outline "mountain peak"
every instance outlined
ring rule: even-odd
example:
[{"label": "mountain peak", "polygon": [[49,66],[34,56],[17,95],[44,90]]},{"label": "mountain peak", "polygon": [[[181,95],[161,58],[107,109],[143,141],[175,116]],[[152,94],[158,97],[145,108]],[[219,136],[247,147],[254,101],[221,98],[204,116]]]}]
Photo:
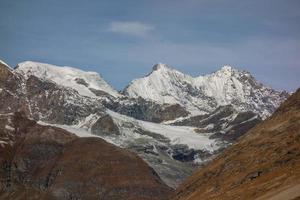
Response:
[{"label": "mountain peak", "polygon": [[228,65],[224,65],[221,69],[221,70],[226,71],[230,71],[234,69],[232,66]]},{"label": "mountain peak", "polygon": [[160,63],[158,63],[154,65],[152,69],[152,71],[155,71],[163,69],[169,69],[169,68],[166,64]]},{"label": "mountain peak", "polygon": [[218,70],[214,73],[212,75],[222,76],[229,77],[234,75],[235,74],[240,74],[245,72],[243,71],[241,71],[229,65],[225,65],[223,66]]}]

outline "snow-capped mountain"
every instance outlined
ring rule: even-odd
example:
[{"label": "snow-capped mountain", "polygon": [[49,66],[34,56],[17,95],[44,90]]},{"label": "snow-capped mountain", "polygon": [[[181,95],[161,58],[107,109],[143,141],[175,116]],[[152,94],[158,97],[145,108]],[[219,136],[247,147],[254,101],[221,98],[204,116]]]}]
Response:
[{"label": "snow-capped mountain", "polygon": [[100,137],[114,144],[134,151],[150,165],[168,185],[174,187],[187,177],[198,164],[203,164],[229,145],[260,121],[258,114],[264,115],[266,111],[270,112],[285,98],[285,93],[277,92],[258,83],[249,73],[241,72],[230,67],[224,67],[220,70],[210,75],[195,78],[172,69],[162,64],[155,65],[152,72],[145,78],[134,80],[121,95],[110,86],[96,72],[87,72],[71,67],[60,67],[52,65],[28,61],[18,64],[14,70],[2,61],[0,65],[0,114],[21,111],[31,118],[42,123],[51,124],[68,130],[82,137]]},{"label": "snow-capped mountain", "polygon": [[94,72],[87,72],[71,67],[61,67],[53,65],[37,62],[27,61],[18,64],[16,68],[16,72],[20,73],[27,79],[32,75],[44,80],[52,81],[59,85],[71,88],[77,91],[81,95],[90,97],[105,96],[105,94],[115,97],[119,97],[121,95],[109,85],[105,81],[98,73]]},{"label": "snow-capped mountain", "polygon": [[265,86],[256,80],[249,72],[237,70],[230,66],[224,66],[219,70],[209,75],[194,77],[184,74],[163,64],[158,64],[153,67],[152,72],[145,77],[133,80],[123,91],[124,94],[132,98],[136,98],[140,97],[144,99],[153,101],[162,104],[178,104],[184,107],[193,115],[205,114],[211,112],[219,106],[232,105],[237,109],[241,111],[254,111],[264,118],[270,115],[288,95],[286,92],[279,92]]}]

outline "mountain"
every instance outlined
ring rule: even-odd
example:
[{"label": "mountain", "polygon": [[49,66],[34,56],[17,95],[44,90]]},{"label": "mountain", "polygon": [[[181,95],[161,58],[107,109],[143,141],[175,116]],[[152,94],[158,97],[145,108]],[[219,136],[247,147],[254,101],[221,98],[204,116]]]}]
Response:
[{"label": "mountain", "polygon": [[[210,134],[200,135],[193,135],[194,131],[193,127],[187,129],[180,127],[163,125],[155,123],[147,123],[113,112],[104,107],[115,98],[105,98],[101,96],[92,97],[81,95],[76,89],[59,84],[51,80],[43,78],[39,78],[33,75],[25,75],[18,66],[15,71],[5,66],[0,66],[0,68],[3,72],[0,82],[4,82],[1,86],[0,98],[2,103],[0,106],[0,113],[8,113],[20,111],[24,112],[27,116],[37,121],[42,121],[44,124],[58,126],[68,130],[82,137],[100,137],[118,146],[132,150],[142,157],[160,176],[165,182],[174,187],[190,174],[196,166],[194,162],[194,156],[199,152],[211,152],[207,147],[214,143],[214,149],[220,148],[217,144],[214,139],[209,139]],[[194,146],[188,146],[188,137],[184,141],[182,136],[191,136],[199,139],[194,141]],[[187,162],[183,162],[180,155],[186,155],[191,157]],[[169,128],[169,134],[165,135],[164,129]],[[172,136],[171,131],[177,131],[177,135]],[[198,149],[189,149],[194,147]],[[152,127],[156,127],[154,131]],[[202,138],[205,139],[203,143]]]},{"label": "mountain", "polygon": [[134,98],[140,97],[144,99],[149,100],[162,104],[178,104],[182,106],[193,115],[206,114],[211,112],[219,106],[229,105],[233,105],[236,110],[243,111],[253,111],[258,114],[263,118],[265,118],[273,112],[288,95],[286,92],[279,92],[265,86],[256,80],[254,78],[249,72],[237,70],[230,66],[225,66],[213,73],[205,76],[192,77],[182,73],[163,64],[156,64],[153,68],[152,72],[143,78],[133,80],[124,90],[123,93],[128,96]]},{"label": "mountain", "polygon": [[[1,75],[0,79],[1,85],[1,89],[0,96],[2,104],[0,106],[0,113],[15,112],[20,110],[26,113],[30,117],[36,120],[41,120],[50,123],[67,124],[69,125],[77,123],[94,113],[103,114],[105,109],[100,100],[92,97],[81,95],[76,89],[58,84],[56,82],[46,79],[37,77],[33,75],[24,75],[19,67],[15,70],[3,65],[0,65]],[[27,72],[31,74],[31,71]],[[68,83],[68,80],[64,81]]]},{"label": "mountain", "polygon": [[[257,112],[241,109],[234,104],[230,105],[214,105],[203,113],[198,107],[192,112],[188,111],[188,107],[180,102],[168,103],[163,103],[140,97],[131,97],[125,93],[121,94],[114,90],[98,75],[94,72],[86,72],[70,67],[62,67],[34,62],[22,62],[14,70],[5,64],[0,64],[0,101],[0,114],[22,111],[29,118],[44,124],[59,127],[69,131],[80,137],[90,137],[101,138],[115,145],[135,152],[149,164],[166,184],[175,188],[197,167],[204,164],[213,158],[229,146],[238,138],[261,121],[261,117]],[[173,71],[176,75],[181,73],[168,68],[163,65],[157,65],[152,73],[161,73],[160,70]],[[214,102],[209,100],[195,89],[194,99],[201,101]],[[189,76],[184,74],[172,77],[174,83],[184,78],[194,80]],[[273,98],[280,101],[286,93],[274,92]],[[270,102],[262,103],[261,108],[268,107]],[[272,97],[265,96],[268,101]],[[190,95],[190,89],[185,94]]]},{"label": "mountain", "polygon": [[143,160],[133,153],[110,144],[99,138],[80,138],[73,134],[62,129],[50,126],[43,126],[32,120],[26,118],[24,114],[18,113],[0,114],[0,151],[1,155],[0,160],[0,199],[105,199],[109,200],[113,199],[160,200],[167,199],[172,190],[165,185],[163,183],[157,175]]},{"label": "mountain", "polygon": [[86,72],[75,68],[69,67],[60,67],[53,65],[37,62],[27,61],[17,64],[16,71],[21,74],[27,79],[31,76],[34,76],[40,79],[54,82],[58,85],[71,88],[77,91],[80,95],[92,97],[103,96],[108,96],[117,97],[121,95],[109,85],[105,82],[99,74],[95,72]]},{"label": "mountain", "polygon": [[271,117],[262,122],[257,125],[247,133],[238,139],[236,143],[227,149],[215,159],[205,166],[198,170],[180,186],[175,197],[171,198],[180,200],[217,199],[293,199],[299,199],[300,195],[300,99],[300,88],[294,94],[287,99],[276,111]]}]

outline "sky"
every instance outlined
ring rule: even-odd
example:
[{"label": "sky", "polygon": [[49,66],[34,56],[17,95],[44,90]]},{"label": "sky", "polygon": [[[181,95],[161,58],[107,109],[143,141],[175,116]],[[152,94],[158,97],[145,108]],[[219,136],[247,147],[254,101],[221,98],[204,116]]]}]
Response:
[{"label": "sky", "polygon": [[123,89],[131,80],[143,76],[151,71],[153,65],[158,62],[165,63],[182,72],[195,76],[206,74],[217,70],[224,65],[230,65],[242,70],[246,70],[252,73],[259,81],[275,89],[293,91],[300,86],[300,0],[251,0],[246,1],[234,0],[109,0],[0,0],[0,58],[11,66],[15,66],[20,62],[28,60],[48,63],[57,65],[77,67],[81,69],[100,73],[103,78],[114,87],[119,90]]}]

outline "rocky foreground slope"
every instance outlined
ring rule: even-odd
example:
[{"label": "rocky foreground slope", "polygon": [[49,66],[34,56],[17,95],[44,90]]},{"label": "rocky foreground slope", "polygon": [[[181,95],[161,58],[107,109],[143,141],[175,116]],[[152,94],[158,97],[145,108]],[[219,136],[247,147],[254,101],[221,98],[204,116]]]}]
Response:
[{"label": "rocky foreground slope", "polygon": [[20,199],[64,199],[66,200],[75,199],[132,200],[160,200],[167,199],[172,190],[163,183],[158,176],[143,160],[133,153],[110,144],[99,138],[80,138],[60,128],[39,125],[35,121],[27,119],[24,114],[20,113],[0,114],[0,199],[10,199],[15,200]]},{"label": "rocky foreground slope", "polygon": [[287,200],[300,198],[300,101],[300,89],[291,96],[280,106],[272,116],[256,126],[238,140],[237,142],[227,149],[215,159],[205,166],[198,170],[179,187],[176,194],[172,199],[184,200],[227,199],[240,199],[244,200],[249,199],[265,200],[270,199]]}]

